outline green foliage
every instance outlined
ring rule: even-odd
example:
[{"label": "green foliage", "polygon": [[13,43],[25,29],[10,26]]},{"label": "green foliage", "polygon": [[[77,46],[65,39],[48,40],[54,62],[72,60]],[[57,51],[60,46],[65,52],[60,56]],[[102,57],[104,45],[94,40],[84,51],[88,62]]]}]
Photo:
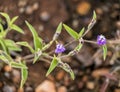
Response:
[{"label": "green foliage", "polygon": [[[28,70],[24,68],[21,68],[21,82],[20,87],[23,88],[23,86],[25,83],[27,79],[28,75]],[[26,66],[24,62],[22,63]]]},{"label": "green foliage", "polygon": [[6,13],[4,13],[0,12],[0,16],[1,14],[6,20],[8,25],[10,25],[10,18],[8,14]]},{"label": "green foliage", "polygon": [[16,44],[13,40],[7,39],[4,40],[7,48],[8,48],[9,52],[12,51],[22,51],[22,49],[18,46]]},{"label": "green foliage", "polygon": [[57,59],[55,55],[53,59],[47,72],[46,75],[47,76],[55,69],[58,64],[58,60]]},{"label": "green foliage", "polygon": [[103,58],[105,61],[107,54],[107,46],[105,45],[102,46],[103,52]]},{"label": "green foliage", "polygon": [[17,42],[16,44],[27,47],[31,52],[32,53],[34,53],[35,52],[33,48],[28,44],[28,42],[23,41],[21,42]]},{"label": "green foliage", "polygon": [[75,77],[74,73],[71,68],[67,63],[59,62],[59,67],[60,67],[67,72],[68,72],[73,80],[75,79]]},{"label": "green foliage", "polygon": [[17,31],[18,32],[24,34],[24,31],[18,26],[14,24],[11,24],[10,28]]},{"label": "green foliage", "polygon": [[81,38],[85,30],[85,28],[82,28],[79,33],[78,36],[80,38]]},{"label": "green foliage", "polygon": [[5,53],[9,53],[8,50],[8,49],[4,40],[5,39],[0,38],[0,44],[2,48],[5,52]]},{"label": "green foliage", "polygon": [[35,52],[36,51],[39,49],[42,49],[42,40],[38,35],[36,31],[32,25],[26,21],[25,22],[29,29],[32,33],[34,41]]},{"label": "green foliage", "polygon": [[25,65],[21,63],[19,63],[12,61],[11,63],[10,61],[10,66],[15,68],[19,68],[22,69],[20,68],[27,69],[26,65]]},{"label": "green foliage", "polygon": [[[18,42],[14,42],[13,40],[7,39],[6,38],[7,33],[12,30],[14,30],[20,33],[24,34],[24,32],[20,27],[13,23],[18,19],[18,16],[16,16],[11,19],[10,18],[8,14],[4,13],[0,13],[6,20],[8,26],[7,29],[4,29],[2,25],[1,20],[0,21],[0,59],[12,67],[16,68],[21,69],[21,82],[20,87],[22,88],[26,81],[28,76],[28,68],[25,63],[25,62],[31,60],[33,61],[34,64],[38,59],[44,60],[43,58],[51,59],[50,66],[46,74],[47,77],[56,67],[59,67],[66,71],[66,72],[70,74],[71,77],[74,81],[75,77],[74,73],[70,66],[66,63],[62,62],[62,58],[65,56],[67,56],[65,57],[71,56],[79,52],[81,49],[83,45],[81,42],[83,40],[84,42],[84,39],[83,38],[94,25],[96,21],[96,14],[94,10],[93,15],[93,19],[92,19],[85,32],[85,28],[82,28],[79,33],[78,33],[74,30],[65,24],[59,23],[59,24],[53,37],[51,41],[46,44],[44,43],[43,45],[43,41],[39,36],[37,32],[33,26],[29,23],[26,20],[25,22],[27,26],[31,32],[33,37],[34,49],[30,46],[28,42],[24,41]],[[52,51],[49,53],[45,51],[49,51],[50,46],[53,46],[54,41],[58,42],[57,39],[59,35],[60,35],[62,30],[62,25],[66,31],[67,31],[70,36],[74,38],[74,41],[79,41],[79,44],[71,51],[67,54],[67,55],[62,56],[62,53],[58,54],[58,56],[54,55],[54,51]],[[22,51],[22,49],[18,46],[23,46],[27,47],[30,50],[32,54],[25,56],[29,59],[28,60],[26,60],[26,58],[21,56],[19,60],[18,61],[20,62],[15,62],[17,61],[13,59],[10,54],[12,54],[9,52]],[[104,60],[106,59],[107,51],[107,47],[105,44],[103,47],[102,45],[103,52],[103,56]],[[71,44],[73,42],[71,42],[67,44]],[[88,42],[90,42],[89,40]],[[32,57],[32,59],[30,58]]]},{"label": "green foliage", "polygon": [[65,24],[63,24],[63,25],[65,29],[73,38],[77,40],[79,37],[78,33],[71,28]]},{"label": "green foliage", "polygon": [[11,26],[18,18],[18,16],[16,16],[11,19],[10,24]]},{"label": "green foliage", "polygon": [[59,23],[59,24],[53,37],[53,40],[56,40],[60,34],[62,30],[62,22]]},{"label": "green foliage", "polygon": [[97,16],[95,11],[93,11],[93,19],[96,20]]}]

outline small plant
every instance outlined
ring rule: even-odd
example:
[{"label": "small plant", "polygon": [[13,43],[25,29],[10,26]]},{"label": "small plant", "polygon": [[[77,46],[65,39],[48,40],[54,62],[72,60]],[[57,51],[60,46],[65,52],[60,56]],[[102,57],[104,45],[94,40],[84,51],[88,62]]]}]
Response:
[{"label": "small plant", "polygon": [[[43,61],[47,61],[47,63],[50,63],[50,66],[46,74],[47,77],[56,67],[59,67],[68,72],[73,80],[75,79],[75,76],[73,71],[70,66],[66,63],[62,61],[63,59],[64,58],[72,56],[80,52],[81,49],[84,45],[84,43],[89,43],[98,45],[103,51],[103,57],[104,61],[106,59],[107,51],[107,40],[103,35],[99,35],[97,38],[97,41],[93,41],[85,40],[84,37],[91,29],[94,25],[96,22],[96,14],[97,13],[93,12],[93,17],[90,23],[86,29],[84,28],[81,29],[79,33],[78,33],[74,30],[65,24],[61,22],[59,24],[53,37],[49,43],[43,43],[43,39],[39,36],[34,28],[29,22],[25,21],[25,22],[27,26],[31,32],[33,36],[33,39],[34,47],[30,46],[28,42],[25,41],[15,42],[13,40],[9,39],[6,38],[7,33],[13,30],[14,30],[20,33],[24,34],[24,31],[14,23],[17,20],[18,16],[14,17],[11,19],[8,14],[4,13],[0,13],[6,20],[8,25],[6,29],[3,28],[2,23],[0,23],[0,47],[1,45],[0,52],[0,59],[12,67],[21,69],[21,83],[20,87],[22,88],[26,81],[28,76],[28,68],[26,65],[26,61],[32,60],[31,59],[32,57],[33,61],[33,64],[42,59],[42,58],[46,58],[50,60],[49,61],[45,60]],[[11,51],[21,51],[23,50],[19,47],[22,46],[24,46],[28,48],[32,54],[22,57],[17,61],[11,57]],[[59,42],[57,40],[63,28],[64,28],[73,39],[74,40],[66,44],[63,44]],[[73,43],[74,42],[78,42],[78,43],[75,48],[68,53],[67,54],[65,53],[63,52],[66,50],[66,46],[67,46]],[[50,53],[45,51],[50,48],[50,46],[54,43],[56,43],[56,49]],[[64,55],[62,54],[64,53]]]}]

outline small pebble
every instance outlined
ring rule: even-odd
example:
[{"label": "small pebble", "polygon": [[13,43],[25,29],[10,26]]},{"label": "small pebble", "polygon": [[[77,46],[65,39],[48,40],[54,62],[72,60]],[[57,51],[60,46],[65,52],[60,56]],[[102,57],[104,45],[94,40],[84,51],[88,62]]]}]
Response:
[{"label": "small pebble", "polygon": [[13,75],[13,80],[15,83],[19,83],[20,82],[20,78],[21,74],[20,76],[20,71],[13,69],[12,73]]},{"label": "small pebble", "polygon": [[94,90],[95,86],[94,82],[90,82],[90,81],[86,83],[87,88],[92,90],[93,88]]},{"label": "small pebble", "polygon": [[55,85],[54,83],[48,80],[45,80],[44,82],[39,85],[38,86],[35,90],[35,92],[56,92]]},{"label": "small pebble", "polygon": [[38,29],[41,31],[45,30],[44,29],[44,26],[43,25],[39,25]]},{"label": "small pebble", "polygon": [[31,6],[27,6],[25,10],[26,14],[30,15],[31,14],[33,13],[33,8]]},{"label": "small pebble", "polygon": [[78,13],[78,14],[83,15],[89,14],[88,13],[91,8],[91,6],[89,2],[84,1],[78,4],[76,9]]},{"label": "small pebble", "polygon": [[50,14],[48,12],[44,11],[45,12],[40,13],[40,19],[43,21],[48,21],[50,18]]},{"label": "small pebble", "polygon": [[16,90],[14,86],[5,85],[3,88],[3,92],[16,92]]},{"label": "small pebble", "polygon": [[7,64],[4,68],[5,71],[7,72],[11,72],[12,71],[12,67],[11,67],[8,65]]},{"label": "small pebble", "polygon": [[27,1],[25,0],[19,0],[18,5],[20,7],[24,7],[27,3]]},{"label": "small pebble", "polygon": [[37,10],[39,8],[39,4],[37,3],[38,2],[34,3],[32,7],[34,9],[32,10]]},{"label": "small pebble", "polygon": [[21,7],[20,9],[19,7],[19,12],[22,13],[26,12],[25,11],[25,8]]},{"label": "small pebble", "polygon": [[64,78],[65,74],[65,72],[61,70],[61,71],[58,72],[56,76],[57,81],[58,80],[62,80]]},{"label": "small pebble", "polygon": [[64,86],[60,86],[62,87],[59,87],[57,92],[67,92],[67,88]]}]

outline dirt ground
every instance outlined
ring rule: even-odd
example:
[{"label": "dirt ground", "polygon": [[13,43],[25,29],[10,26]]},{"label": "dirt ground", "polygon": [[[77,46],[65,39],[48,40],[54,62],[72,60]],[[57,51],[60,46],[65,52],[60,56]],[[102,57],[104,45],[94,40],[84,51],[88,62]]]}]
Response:
[{"label": "dirt ground", "polygon": [[[33,39],[31,34],[25,24],[25,20],[29,21],[35,28],[40,36],[46,41],[44,42],[49,42],[52,38],[57,26],[61,21],[74,29],[79,32],[82,27],[87,27],[87,26],[92,18],[93,9],[94,10],[95,10],[97,14],[97,22],[90,32],[85,36],[85,39],[94,40],[96,40],[97,35],[101,34],[105,35],[107,39],[115,39],[116,33],[119,29],[120,32],[120,1],[118,0],[0,0],[0,12],[4,12],[8,13],[11,17],[15,16],[19,16],[18,20],[15,22],[25,31],[25,35],[22,35],[14,31],[10,32],[7,37],[14,40],[15,41],[23,41],[23,40],[27,41],[32,45],[33,45],[32,40]],[[101,58],[96,57],[96,55],[93,59],[93,55],[98,51],[98,47],[95,46],[90,44],[85,44],[80,53],[79,54],[67,59],[74,72],[75,72],[76,78],[74,81],[70,79],[69,75],[65,72],[59,68],[54,71],[50,76],[46,77],[45,76],[47,70],[49,66],[49,65],[42,61],[40,61],[37,63],[33,65],[32,63],[28,63],[29,71],[29,76],[27,81],[24,87],[25,92],[35,92],[36,88],[38,88],[40,84],[44,82],[45,80],[53,82],[57,91],[58,92],[99,92],[100,88],[106,78],[99,73],[100,72],[103,74],[108,73],[112,66],[112,65],[108,64],[111,57],[111,48],[109,52],[107,59],[105,63]],[[14,69],[10,69],[10,71],[7,71],[10,67],[6,65],[0,64],[0,92],[18,92],[19,85],[20,81],[20,74],[19,70]],[[109,86],[106,92],[120,92],[120,88],[117,86],[117,82],[113,81]],[[70,42],[72,38],[63,30],[62,35],[60,35],[60,41],[64,43]],[[23,47],[23,51],[20,53],[23,57],[24,56],[30,53],[28,49],[24,48]],[[68,51],[74,48],[74,44],[69,46]],[[46,91],[38,91],[41,92],[48,92]],[[48,91],[51,92],[55,92],[53,91]],[[62,90],[59,89],[61,88]]]}]

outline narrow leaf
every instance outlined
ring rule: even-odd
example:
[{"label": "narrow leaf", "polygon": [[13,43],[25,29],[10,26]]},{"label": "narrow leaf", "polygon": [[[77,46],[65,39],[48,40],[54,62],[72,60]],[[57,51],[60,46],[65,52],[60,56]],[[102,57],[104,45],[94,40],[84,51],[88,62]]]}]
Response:
[{"label": "narrow leaf", "polygon": [[85,30],[85,27],[84,29],[83,27],[79,33],[79,38],[81,38]]},{"label": "narrow leaf", "polygon": [[2,24],[0,22],[0,32],[3,32],[4,30]]},{"label": "narrow leaf", "polygon": [[18,16],[15,16],[15,18],[14,16],[10,22],[10,26],[11,25],[18,19]]},{"label": "narrow leaf", "polygon": [[62,30],[62,22],[59,23],[59,24],[53,37],[53,40],[56,40],[60,34]]},{"label": "narrow leaf", "polygon": [[105,61],[107,54],[107,46],[105,44],[103,47],[102,45],[103,53],[103,58]]},{"label": "narrow leaf", "polygon": [[21,82],[20,87],[23,88],[23,86],[25,83],[28,77],[28,70],[27,69],[23,69],[22,67],[21,72]]},{"label": "narrow leaf", "polygon": [[[38,35],[36,31],[32,25],[26,21],[25,22],[29,29],[32,33],[34,41],[34,45],[36,52],[38,48],[42,49],[42,40]],[[40,39],[41,39],[41,40],[40,41]]]},{"label": "narrow leaf", "polygon": [[12,29],[20,33],[24,34],[24,31],[18,26],[14,24],[11,25],[11,29]]},{"label": "narrow leaf", "polygon": [[74,72],[72,70],[69,72],[72,79],[74,80],[75,78]]},{"label": "narrow leaf", "polygon": [[8,14],[6,13],[4,13],[0,12],[0,14],[4,17],[5,17],[6,20],[9,26],[10,23],[10,18]]},{"label": "narrow leaf", "polygon": [[79,35],[78,37],[78,33],[68,26],[64,24],[63,25],[66,30],[74,39],[78,39]]},{"label": "narrow leaf", "polygon": [[83,44],[79,43],[79,44],[75,49],[75,50],[80,51],[81,47],[82,49]]},{"label": "narrow leaf", "polygon": [[73,80],[75,79],[75,77],[74,73],[71,68],[67,63],[61,63],[63,62],[59,63],[59,67],[60,67],[67,72],[68,72]]},{"label": "narrow leaf", "polygon": [[27,69],[26,65],[22,64],[22,63],[10,62],[11,67],[18,68],[20,68]]},{"label": "narrow leaf", "polygon": [[95,11],[93,11],[93,19],[96,20],[97,16]]},{"label": "narrow leaf", "polygon": [[28,44],[28,42],[23,41],[21,42],[17,42],[16,44],[27,47],[31,52],[32,53],[34,53],[35,52],[33,48]]},{"label": "narrow leaf", "polygon": [[22,51],[22,49],[16,45],[17,44],[13,41],[8,39],[5,39],[5,43],[8,48],[9,51]]},{"label": "narrow leaf", "polygon": [[42,54],[42,51],[38,49],[38,50],[35,54],[33,62],[33,64],[39,59]]},{"label": "narrow leaf", "polygon": [[47,72],[46,75],[47,76],[55,69],[58,64],[58,61],[54,55],[54,58],[53,59]]},{"label": "narrow leaf", "polygon": [[8,49],[3,39],[1,37],[0,42],[1,45],[3,50],[8,54],[8,52],[9,54]]}]

